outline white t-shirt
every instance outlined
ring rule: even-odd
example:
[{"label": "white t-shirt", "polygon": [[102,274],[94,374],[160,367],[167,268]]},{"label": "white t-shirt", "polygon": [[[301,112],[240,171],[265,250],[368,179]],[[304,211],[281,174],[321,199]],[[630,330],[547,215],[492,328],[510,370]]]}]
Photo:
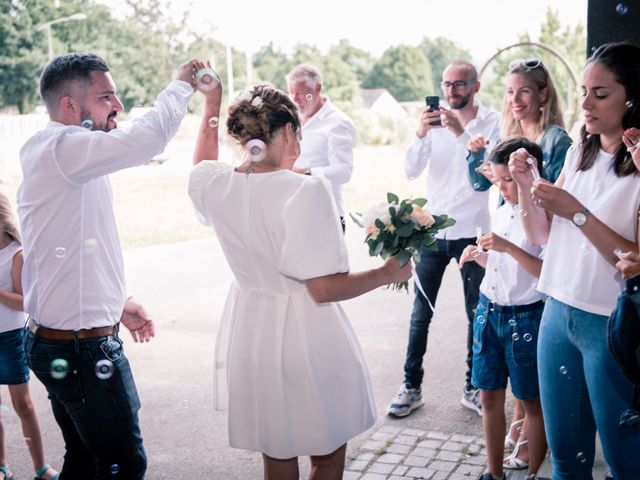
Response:
[{"label": "white t-shirt", "polygon": [[[538,288],[542,292],[572,307],[607,317],[615,307],[616,300],[623,287],[622,275],[603,257],[572,220],[554,216]],[[568,151],[563,170],[565,180],[563,188],[570,193],[596,217],[620,235],[633,242],[637,240],[637,221],[640,204],[640,176],[636,174],[618,178],[612,168],[613,155],[600,151],[592,167],[585,171],[576,171],[580,156],[580,145],[576,141]]]},{"label": "white t-shirt", "polygon": [[[492,250],[488,251],[488,258],[484,277],[479,291],[492,301],[502,306],[523,305],[534,303],[546,297],[536,290],[538,281],[537,277],[527,272],[510,254]],[[515,245],[535,257],[542,258],[542,247],[533,245],[527,238],[521,221],[518,205],[510,205],[506,203],[497,208],[493,223],[492,231]]]},{"label": "white t-shirt", "polygon": [[30,138],[21,149],[20,158],[24,177],[17,196],[24,250],[23,286],[25,298],[25,311],[43,326],[56,329],[75,330],[115,325],[120,319],[125,301],[125,282],[122,256],[112,204],[112,193],[107,174],[144,163],[163,150],[176,131],[186,112],[186,107],[194,89],[186,82],[174,81],[158,97],[152,109],[125,128],[115,129],[107,133],[53,122]]},{"label": "white t-shirt", "polygon": [[[13,241],[0,251],[0,290],[11,292],[15,291],[12,274],[13,259],[18,252],[22,251],[22,247],[18,241]],[[0,304],[0,333],[2,333],[24,327],[26,318],[24,312],[12,309],[1,303]]]},{"label": "white t-shirt", "polygon": [[428,170],[426,190],[427,208],[434,214],[446,214],[456,220],[456,224],[439,232],[437,238],[454,240],[462,238],[476,238],[476,227],[480,226],[484,233],[490,229],[490,219],[488,203],[489,191],[479,192],[474,190],[468,178],[467,149],[468,142],[473,135],[480,134],[495,145],[499,138],[499,114],[478,104],[477,116],[466,125],[464,133],[458,138],[446,128],[433,128],[422,138],[415,136],[406,151],[404,166],[407,178],[412,179],[417,178],[428,165]]},{"label": "white t-shirt", "polygon": [[330,182],[336,206],[340,216],[345,216],[342,201],[342,185],[350,180],[353,168],[353,148],[357,135],[355,126],[348,116],[335,106],[328,98],[324,97],[325,102],[321,109],[312,116],[302,127],[301,153],[294,166],[298,168],[309,168],[312,176],[323,176]]}]

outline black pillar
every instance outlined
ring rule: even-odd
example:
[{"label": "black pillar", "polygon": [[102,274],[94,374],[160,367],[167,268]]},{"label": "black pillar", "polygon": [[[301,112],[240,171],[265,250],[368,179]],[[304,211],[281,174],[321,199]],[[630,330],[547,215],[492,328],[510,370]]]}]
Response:
[{"label": "black pillar", "polygon": [[587,32],[587,57],[599,46],[608,42],[617,42],[628,40],[640,45],[640,0],[589,0],[588,5]]}]

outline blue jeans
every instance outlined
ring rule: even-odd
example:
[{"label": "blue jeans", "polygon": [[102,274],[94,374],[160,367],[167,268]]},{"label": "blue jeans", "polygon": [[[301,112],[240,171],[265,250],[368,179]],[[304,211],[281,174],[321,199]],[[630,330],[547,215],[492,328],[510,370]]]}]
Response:
[{"label": "blue jeans", "polygon": [[521,400],[531,400],[539,397],[539,388],[536,355],[540,322],[544,306],[543,301],[526,305],[510,306],[501,306],[491,302],[481,293],[474,320],[474,353],[472,379],[473,385],[482,390],[488,391],[506,389],[508,377],[511,381],[511,386],[514,396]]},{"label": "blue jeans", "polygon": [[632,393],[632,385],[624,376],[612,357],[607,345],[607,317],[586,312],[550,298],[546,302],[539,333],[538,360],[541,398],[546,431],[552,454],[554,480],[566,480],[570,479],[591,480],[594,457],[596,428],[600,437],[605,457],[615,480],[640,479],[640,429],[620,427],[618,423],[621,413],[628,408]]},{"label": "blue jeans", "polygon": [[[129,480],[143,480],[146,470],[146,457],[142,442],[138,418],[140,403],[130,367],[118,336],[106,336],[83,340],[57,341],[43,339],[36,336],[29,330],[25,340],[25,349],[29,366],[48,391],[55,419],[61,429],[66,449],[60,480],[93,479],[104,479],[125,478]],[[114,370],[98,377],[96,363],[107,359]]]},{"label": "blue jeans", "polygon": [[[428,333],[433,313],[427,301],[419,290],[415,286],[415,297],[411,319],[406,359],[404,368],[405,372],[405,384],[413,388],[419,388],[422,383],[424,372],[422,365],[427,346]],[[437,240],[438,251],[422,249],[420,253],[421,259],[416,265],[415,271],[428,298],[435,307],[437,296],[445,270],[452,258],[459,260],[464,248],[468,245],[475,245],[476,238],[466,238],[454,240]],[[467,367],[465,385],[467,389],[472,388],[471,378],[473,355],[473,319],[479,296],[479,287],[484,275],[485,270],[476,263],[471,261],[465,263],[461,271],[465,301],[465,306],[467,318]]]}]

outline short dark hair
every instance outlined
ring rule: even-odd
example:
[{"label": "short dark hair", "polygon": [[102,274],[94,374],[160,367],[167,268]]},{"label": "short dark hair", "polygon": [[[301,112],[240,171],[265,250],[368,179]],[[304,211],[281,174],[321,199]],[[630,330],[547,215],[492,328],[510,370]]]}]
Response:
[{"label": "short dark hair", "polygon": [[54,58],[45,68],[40,79],[40,93],[43,100],[46,104],[50,104],[57,100],[56,96],[60,95],[62,91],[70,82],[79,81],[90,83],[91,79],[90,74],[94,71],[108,72],[109,69],[105,61],[100,57],[91,53],[72,53]]},{"label": "short dark hair", "polygon": [[492,163],[500,165],[507,165],[511,154],[521,148],[526,149],[530,155],[537,159],[537,167],[539,171],[542,169],[543,155],[542,151],[539,145],[531,141],[524,137],[518,136],[513,136],[499,143],[492,151],[489,159]]}]

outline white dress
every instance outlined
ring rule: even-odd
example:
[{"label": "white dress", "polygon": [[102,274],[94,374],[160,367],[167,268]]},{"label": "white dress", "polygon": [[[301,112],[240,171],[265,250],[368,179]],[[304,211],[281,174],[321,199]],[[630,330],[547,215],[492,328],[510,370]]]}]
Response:
[{"label": "white dress", "polygon": [[329,186],[324,179],[296,174],[287,170],[256,174],[237,173],[228,165],[215,161],[203,161],[194,167],[190,177],[189,193],[201,222],[213,226],[235,278],[226,302],[216,342],[214,382],[216,409],[229,409],[229,440],[232,447],[258,451],[275,458],[328,454],[373,425],[376,416],[372,390],[367,367],[356,336],[342,308],[336,303],[316,304],[307,291],[303,280],[348,271],[346,246]]}]

